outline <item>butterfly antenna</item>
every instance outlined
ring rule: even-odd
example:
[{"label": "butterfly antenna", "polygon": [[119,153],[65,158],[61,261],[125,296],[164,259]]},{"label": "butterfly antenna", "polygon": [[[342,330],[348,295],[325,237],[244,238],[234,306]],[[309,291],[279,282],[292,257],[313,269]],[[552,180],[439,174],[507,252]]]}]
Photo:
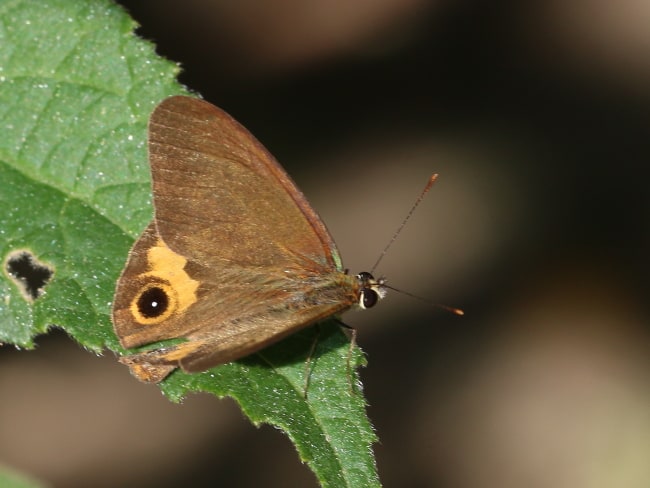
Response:
[{"label": "butterfly antenna", "polygon": [[388,243],[380,254],[377,260],[369,272],[372,274],[378,266],[408,221],[411,217],[415,210],[419,205],[434,183],[438,177],[438,174],[433,174],[430,178],[425,187],[396,231]]},{"label": "butterfly antenna", "polygon": [[392,290],[399,293],[410,297],[424,302],[434,307],[439,308],[459,316],[464,316],[464,310],[457,308],[448,306],[443,304],[431,302],[425,298],[419,296],[405,291],[385,284],[383,284],[384,287]]}]

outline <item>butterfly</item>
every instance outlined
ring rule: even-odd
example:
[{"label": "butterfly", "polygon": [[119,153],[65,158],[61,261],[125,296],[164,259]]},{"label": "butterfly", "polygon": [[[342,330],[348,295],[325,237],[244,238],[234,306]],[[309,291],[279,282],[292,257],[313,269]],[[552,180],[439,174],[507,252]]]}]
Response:
[{"label": "butterfly", "polygon": [[190,373],[199,372],[252,354],[299,330],[354,307],[371,308],[386,294],[386,283],[366,272],[351,276],[344,270],[338,250],[325,225],[283,168],[252,134],[225,112],[206,101],[186,96],[173,96],[162,101],[153,111],[148,125],[148,145],[153,187],[154,218],[132,247],[116,288],[112,312],[113,327],[123,348],[130,349],[176,339],[173,343],[123,356],[120,361],[128,365],[133,375],[144,382],[158,383],[177,368]]}]

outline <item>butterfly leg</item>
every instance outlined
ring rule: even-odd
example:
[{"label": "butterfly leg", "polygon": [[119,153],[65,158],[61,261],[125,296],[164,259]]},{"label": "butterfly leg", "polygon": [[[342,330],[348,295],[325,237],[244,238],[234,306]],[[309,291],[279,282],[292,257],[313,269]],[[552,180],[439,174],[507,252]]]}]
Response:
[{"label": "butterfly leg", "polygon": [[304,399],[307,399],[307,394],[312,372],[311,364],[311,360],[315,352],[318,342],[320,334],[320,327],[317,323],[315,326],[316,330],[310,349],[305,361],[304,378],[304,386],[303,395]]},{"label": "butterfly leg", "polygon": [[356,343],[357,334],[357,330],[353,327],[336,318],[335,320],[344,328],[350,331],[350,343],[346,360],[346,365],[347,375],[349,390],[350,394],[354,394],[353,383],[352,357]]}]

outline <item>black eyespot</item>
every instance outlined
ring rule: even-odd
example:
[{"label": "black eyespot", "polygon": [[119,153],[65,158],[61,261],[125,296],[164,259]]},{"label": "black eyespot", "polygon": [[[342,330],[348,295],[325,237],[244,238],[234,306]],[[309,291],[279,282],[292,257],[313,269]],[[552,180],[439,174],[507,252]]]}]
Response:
[{"label": "black eyespot", "polygon": [[152,287],[145,290],[138,299],[137,304],[138,311],[146,318],[153,318],[158,317],[165,313],[169,305],[169,297],[166,292],[166,291],[158,287]]},{"label": "black eyespot", "polygon": [[360,299],[360,304],[363,309],[371,308],[378,302],[379,298],[378,293],[374,290],[370,288],[365,288],[361,290]]}]

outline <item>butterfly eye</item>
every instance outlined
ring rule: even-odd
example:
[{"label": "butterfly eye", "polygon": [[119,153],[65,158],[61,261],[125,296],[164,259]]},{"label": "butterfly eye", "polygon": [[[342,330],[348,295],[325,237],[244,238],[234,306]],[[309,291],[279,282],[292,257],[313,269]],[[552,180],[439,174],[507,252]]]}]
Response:
[{"label": "butterfly eye", "polygon": [[359,298],[359,306],[363,309],[372,308],[385,294],[384,286],[385,280],[381,278],[377,280],[368,272],[360,272],[357,276],[360,291]]},{"label": "butterfly eye", "polygon": [[361,290],[359,304],[362,309],[372,308],[379,300],[379,296],[377,292],[371,288],[365,288]]},{"label": "butterfly eye", "polygon": [[374,282],[374,278],[372,274],[364,271],[357,274],[357,279],[361,282],[366,284],[370,282]]}]

